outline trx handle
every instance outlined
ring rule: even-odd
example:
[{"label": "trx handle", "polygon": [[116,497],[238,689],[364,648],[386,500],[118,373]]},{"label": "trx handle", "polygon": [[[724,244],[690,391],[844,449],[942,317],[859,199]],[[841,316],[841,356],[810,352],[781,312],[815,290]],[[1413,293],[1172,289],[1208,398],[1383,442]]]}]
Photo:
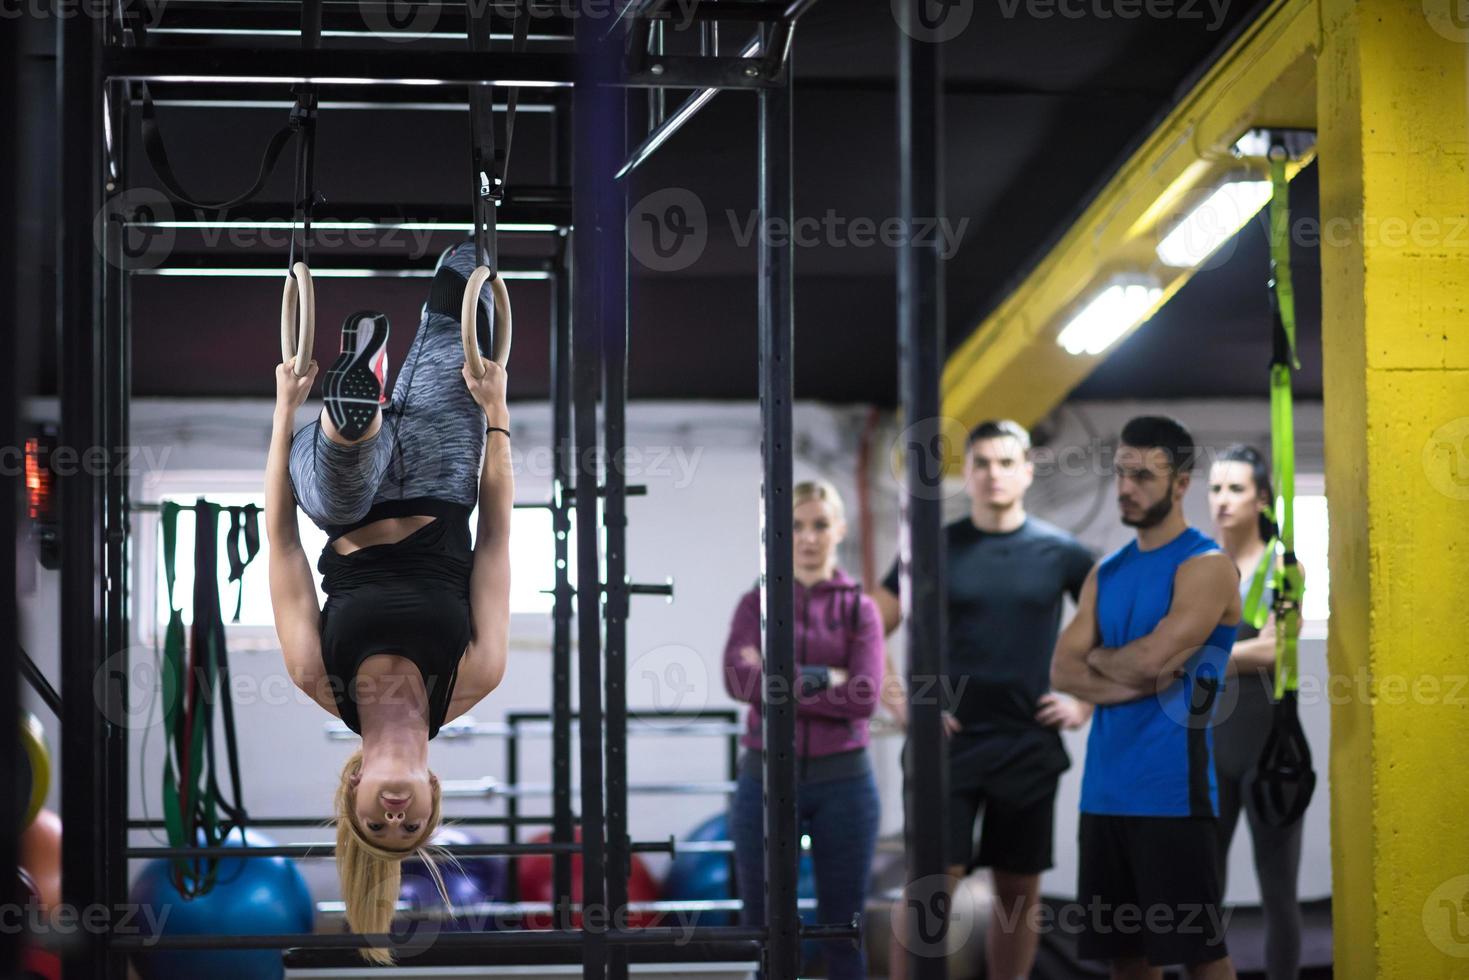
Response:
[{"label": "trx handle", "polygon": [[493,349],[492,358],[502,369],[507,368],[512,336],[512,319],[510,299],[503,278],[494,274],[490,268],[481,265],[474,270],[467,282],[460,310],[461,331],[466,361],[475,379],[483,378],[486,370],[479,349],[477,331],[480,292],[488,281],[493,298]]},{"label": "trx handle", "polygon": [[314,289],[311,272],[304,262],[296,262],[285,278],[281,309],[281,340],[282,362],[293,361],[293,371],[296,377],[304,377],[308,373],[314,341],[314,320],[315,312]]},{"label": "trx handle", "polygon": [[1251,789],[1256,811],[1267,824],[1277,828],[1289,827],[1303,817],[1313,796],[1317,781],[1308,741],[1299,720],[1296,691],[1288,691],[1275,703],[1272,727],[1261,755]]}]

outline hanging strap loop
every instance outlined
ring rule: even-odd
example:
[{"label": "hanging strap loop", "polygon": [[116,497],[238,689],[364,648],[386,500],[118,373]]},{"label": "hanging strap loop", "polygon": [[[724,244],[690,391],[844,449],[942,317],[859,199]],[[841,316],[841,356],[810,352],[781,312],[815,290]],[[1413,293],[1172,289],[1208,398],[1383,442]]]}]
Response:
[{"label": "hanging strap loop", "polygon": [[[1277,527],[1277,536],[1270,542],[1261,568],[1271,573],[1275,632],[1275,706],[1271,730],[1258,762],[1252,795],[1261,819],[1275,827],[1286,827],[1303,818],[1317,784],[1309,744],[1300,723],[1297,704],[1299,681],[1298,647],[1304,584],[1294,547],[1295,446],[1293,428],[1292,369],[1298,369],[1295,346],[1295,314],[1290,261],[1288,186],[1285,170],[1288,155],[1283,142],[1275,138],[1270,149],[1272,196],[1270,205],[1271,297],[1273,327],[1270,375],[1272,474],[1279,503],[1268,514]],[[1258,570],[1246,601],[1246,619],[1263,625],[1262,572]]]},{"label": "hanging strap loop", "polygon": [[[472,207],[477,268],[467,282],[461,306],[461,324],[466,363],[475,378],[485,376],[479,337],[491,338],[492,359],[503,368],[507,365],[512,331],[510,300],[500,273],[497,230],[497,208],[503,201],[519,93],[517,86],[507,90],[505,137],[502,143],[496,139],[492,86],[470,85],[469,96],[473,188]],[[493,23],[488,8],[478,8],[472,3],[468,9],[468,38],[471,54],[488,56]],[[529,16],[517,1],[512,28],[512,50],[522,52],[528,40]],[[479,301],[481,290],[488,281],[494,301],[487,310]],[[480,323],[480,310],[492,313],[489,323]]]}]

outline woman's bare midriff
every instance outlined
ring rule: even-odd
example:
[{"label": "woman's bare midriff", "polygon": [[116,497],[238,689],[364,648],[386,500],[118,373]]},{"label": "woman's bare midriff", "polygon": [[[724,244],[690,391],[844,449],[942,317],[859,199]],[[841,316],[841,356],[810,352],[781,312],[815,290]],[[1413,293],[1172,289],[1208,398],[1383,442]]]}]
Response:
[{"label": "woman's bare midriff", "polygon": [[345,555],[364,547],[400,541],[435,519],[432,515],[415,515],[414,516],[385,518],[363,526],[340,536],[331,542],[332,548],[340,554]]}]

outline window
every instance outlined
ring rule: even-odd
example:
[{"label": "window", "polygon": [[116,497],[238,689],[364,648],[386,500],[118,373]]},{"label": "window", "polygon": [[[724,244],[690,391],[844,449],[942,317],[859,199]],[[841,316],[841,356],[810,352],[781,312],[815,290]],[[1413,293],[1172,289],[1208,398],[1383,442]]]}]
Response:
[{"label": "window", "polygon": [[[243,595],[239,582],[229,583],[228,539],[231,525],[228,513],[222,511],[217,524],[218,540],[217,545],[221,610],[226,625],[274,627],[268,576],[269,541],[265,530],[263,512],[257,517],[260,527],[260,548],[256,557],[246,568],[243,575]],[[192,600],[194,584],[195,515],[192,510],[182,510],[178,516],[175,561],[174,603],[183,610],[186,624],[193,619]],[[263,509],[264,495],[238,492],[208,492],[201,494],[165,494],[162,499],[190,507],[200,496],[222,507],[241,506],[252,503]],[[163,544],[161,517],[156,524],[154,546],[157,551],[156,614],[160,629],[169,619],[168,596],[162,550]],[[326,535],[298,510],[298,527],[303,548],[308,556],[317,556],[326,544]],[[317,588],[319,604],[325,602],[325,594],[321,590],[321,578],[312,559],[312,574]],[[240,620],[235,624],[233,617],[237,596],[240,600]],[[242,533],[239,555],[246,557]]]},{"label": "window", "polygon": [[[542,508],[516,508],[512,517],[512,577],[511,608],[512,614],[545,614],[551,610],[555,580],[555,552],[550,510]],[[260,551],[243,573],[243,594],[239,582],[229,583],[228,537],[231,523],[227,512],[222,512],[218,522],[218,568],[222,615],[227,626],[274,628],[269,589],[269,540],[260,514]],[[194,578],[195,516],[192,510],[182,510],[177,521],[174,602],[184,613],[185,623],[191,621]],[[327,537],[305,514],[297,510],[300,539],[309,561],[319,604],[326,602],[315,558],[326,545]],[[155,616],[160,636],[170,614],[162,551],[161,519],[154,515],[152,549],[156,557]],[[166,493],[160,498],[190,507],[200,496],[223,507],[265,503],[262,494],[243,492]],[[478,517],[477,508],[470,516],[471,537],[473,541]],[[240,617],[237,624],[233,619],[237,596],[240,600]],[[569,534],[569,543],[574,555],[575,533]],[[571,578],[574,585],[576,568],[572,563]],[[239,551],[244,558],[243,535]]]},{"label": "window", "polygon": [[[550,613],[553,608],[556,565],[552,512],[546,508],[516,508],[513,515],[511,543],[511,613]],[[568,533],[568,554],[571,558],[568,576],[573,588],[576,580],[575,567],[576,534],[574,528]]]},{"label": "window", "polygon": [[1327,500],[1323,493],[1297,495],[1294,502],[1296,556],[1306,572],[1306,585],[1302,613],[1303,622],[1325,622],[1329,616],[1328,517]]}]

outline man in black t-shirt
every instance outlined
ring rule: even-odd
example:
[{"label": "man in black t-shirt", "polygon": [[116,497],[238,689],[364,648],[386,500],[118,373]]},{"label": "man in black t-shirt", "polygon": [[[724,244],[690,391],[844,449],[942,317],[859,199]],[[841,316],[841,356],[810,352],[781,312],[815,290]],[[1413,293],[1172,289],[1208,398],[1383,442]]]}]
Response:
[{"label": "man in black t-shirt", "polygon": [[[1023,498],[1033,479],[1029,433],[1012,420],[982,422],[969,435],[964,474],[971,514],[945,527],[948,631],[948,675],[926,692],[917,689],[909,695],[938,697],[943,705],[949,744],[949,874],[957,880],[977,866],[993,869],[995,904],[987,934],[988,977],[1027,977],[1034,961],[1039,936],[1031,924],[1042,872],[1052,867],[1055,792],[1060,774],[1071,765],[1058,730],[1079,728],[1090,718],[1091,706],[1050,690],[1051,657],[1060,627],[1064,596],[1077,597],[1093,563],[1093,554],[1063,530],[1025,514]],[[889,634],[901,621],[898,568],[896,562],[874,595]],[[905,977],[906,958],[901,942],[894,944],[890,976]],[[979,848],[974,849],[974,824],[983,810]]]}]

